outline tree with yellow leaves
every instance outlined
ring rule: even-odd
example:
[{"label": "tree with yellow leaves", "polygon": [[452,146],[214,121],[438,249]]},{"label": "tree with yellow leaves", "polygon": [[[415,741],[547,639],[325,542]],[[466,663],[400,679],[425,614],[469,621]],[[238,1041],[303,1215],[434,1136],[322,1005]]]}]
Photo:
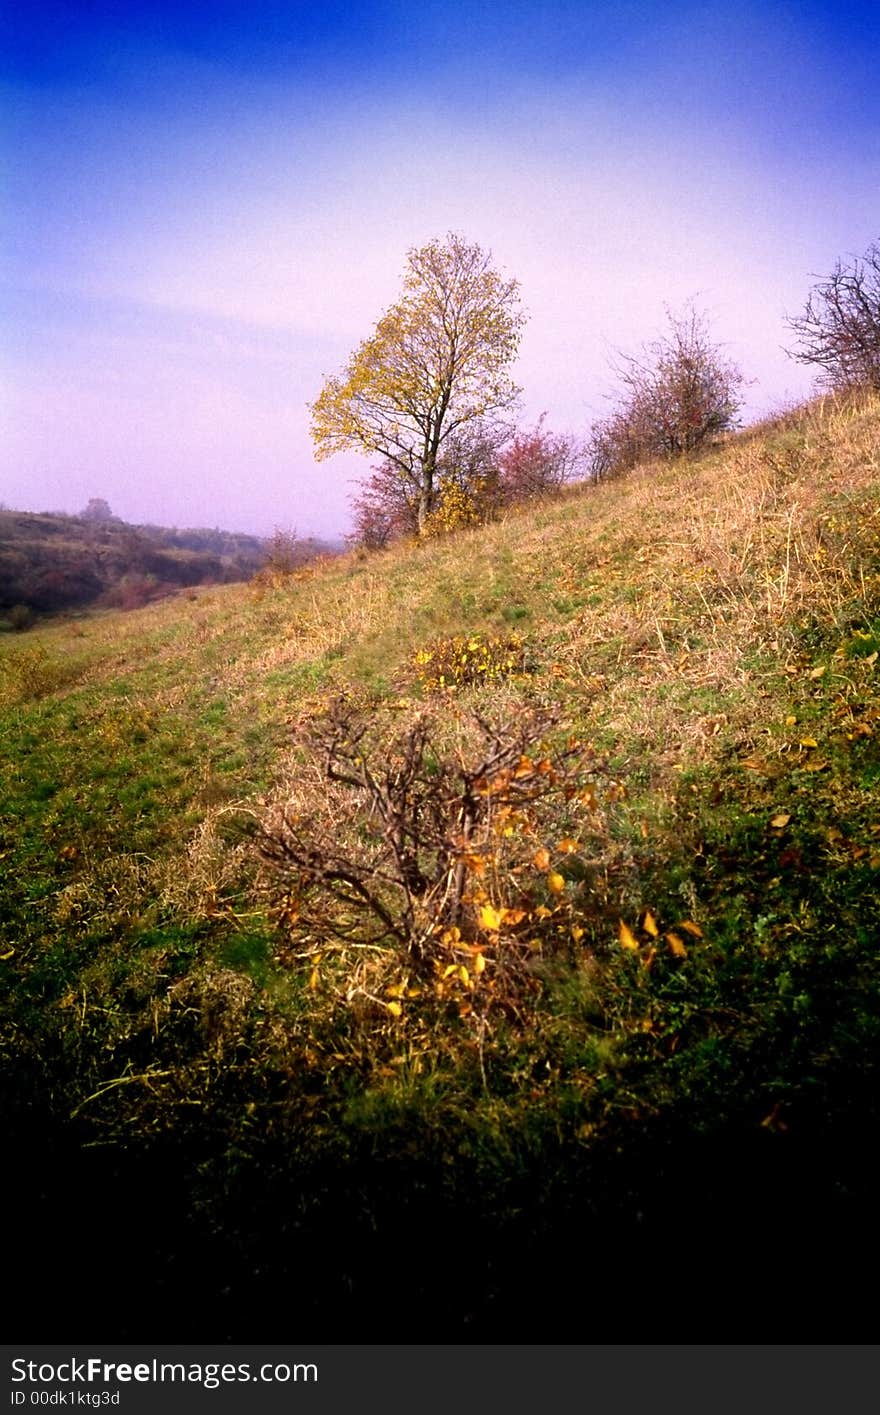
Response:
[{"label": "tree with yellow leaves", "polygon": [[342,375],[329,377],[312,408],[312,434],[319,460],[346,449],[379,454],[397,469],[404,481],[418,490],[418,532],[424,533],[435,505],[438,462],[448,440],[460,429],[512,407],[520,393],[507,372],[516,354],[525,317],[519,305],[519,282],[502,277],[491,265],[491,254],[451,232],[444,242],[434,241],[408,253],[402,296],[380,319],[373,334],[357,348]]}]

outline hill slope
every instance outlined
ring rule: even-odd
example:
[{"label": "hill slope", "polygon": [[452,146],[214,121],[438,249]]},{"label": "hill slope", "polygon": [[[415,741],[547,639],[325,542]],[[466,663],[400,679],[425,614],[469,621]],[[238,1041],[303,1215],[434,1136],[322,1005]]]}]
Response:
[{"label": "hill slope", "polygon": [[298,541],[290,534],[278,531],[272,541],[246,534],[204,529],[183,530],[130,525],[114,518],[98,521],[68,515],[0,510],[0,628],[24,629],[31,622],[34,610],[45,615],[97,604],[129,610],[188,586],[248,580],[278,554],[302,564],[332,549],[311,539]]},{"label": "hill slope", "polygon": [[[816,405],[695,462],[651,468],[451,539],[338,563],[265,588],[226,586],[122,615],[47,627],[0,648],[5,783],[2,826],[7,1124],[27,1158],[16,1203],[40,1232],[39,1301],[65,1230],[109,1222],[139,1228],[133,1250],[110,1256],[90,1300],[120,1339],[150,1318],[167,1337],[267,1338],[290,1329],[336,1339],[463,1339],[616,1340],[622,1302],[651,1310],[651,1335],[675,1341],[696,1287],[721,1339],[765,1339],[782,1303],[805,1331],[857,1340],[860,1317],[846,1253],[876,1250],[877,893],[880,848],[877,656],[880,649],[880,405]],[[472,834],[451,864],[419,834],[438,799],[461,801],[459,770],[473,770]],[[373,825],[411,768],[405,833],[418,857],[407,877],[395,872],[392,824]],[[747,1263],[756,1285],[747,1313],[729,1297],[727,1275]],[[585,1287],[584,1310],[574,1312],[560,1285],[575,1264]],[[519,744],[507,770],[477,771],[481,756]],[[357,778],[353,787],[327,779],[330,748]],[[370,879],[391,923],[379,927],[362,890]],[[325,712],[341,692],[345,733],[335,738]],[[448,912],[450,880],[466,877],[454,917]],[[304,865],[296,830],[323,852]],[[416,760],[413,731],[427,721],[427,750]]]}]

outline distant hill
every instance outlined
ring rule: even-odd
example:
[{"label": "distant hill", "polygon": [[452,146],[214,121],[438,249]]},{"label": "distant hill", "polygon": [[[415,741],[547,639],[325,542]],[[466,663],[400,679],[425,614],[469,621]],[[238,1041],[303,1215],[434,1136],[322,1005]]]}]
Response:
[{"label": "distant hill", "polygon": [[[271,558],[273,542],[256,536],[217,529],[170,529],[152,525],[130,525],[114,518],[99,520],[56,513],[34,513],[0,510],[0,620],[13,628],[25,628],[35,614],[49,614],[94,606],[131,609],[186,587],[209,583],[226,583],[248,580]],[[287,557],[304,564],[330,548],[320,542],[284,536]]]}]

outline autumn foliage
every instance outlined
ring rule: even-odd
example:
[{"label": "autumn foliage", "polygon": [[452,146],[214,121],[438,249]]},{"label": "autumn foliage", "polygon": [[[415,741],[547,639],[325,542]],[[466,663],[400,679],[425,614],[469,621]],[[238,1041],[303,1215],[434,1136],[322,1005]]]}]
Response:
[{"label": "autumn foliage", "polygon": [[583,475],[584,451],[571,435],[551,433],[544,425],[547,414],[543,413],[532,431],[519,431],[501,452],[498,463],[500,495],[504,504],[511,505],[534,499],[540,499],[559,492],[565,485]]},{"label": "autumn foliage", "polygon": [[[506,508],[558,494],[563,487],[584,473],[586,452],[572,435],[552,433],[545,425],[545,413],[531,430],[513,430],[501,422],[486,422],[458,432],[447,444],[436,466],[433,507],[423,525],[423,534],[438,535],[493,521]],[[355,526],[352,541],[369,549],[379,549],[402,537],[418,535],[420,494],[418,477],[405,475],[393,461],[386,459],[361,484],[353,503]]]}]

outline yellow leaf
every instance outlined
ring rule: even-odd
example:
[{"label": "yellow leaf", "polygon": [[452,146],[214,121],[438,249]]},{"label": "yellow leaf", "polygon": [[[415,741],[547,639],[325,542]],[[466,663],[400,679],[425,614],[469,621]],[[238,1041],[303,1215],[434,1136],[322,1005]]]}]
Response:
[{"label": "yellow leaf", "polygon": [[571,936],[575,942],[579,942],[585,933],[584,929],[579,926],[572,926],[571,931]]},{"label": "yellow leaf", "polygon": [[538,849],[533,857],[532,862],[537,869],[542,870],[547,870],[551,862],[551,858],[549,850],[545,847]]},{"label": "yellow leaf", "polygon": [[638,950],[640,946],[638,942],[627,925],[623,920],[619,920],[619,925],[618,934],[621,945],[628,950]]},{"label": "yellow leaf", "polygon": [[473,965],[475,974],[478,975],[482,974],[486,966],[486,959],[482,953],[477,953],[473,960]]},{"label": "yellow leaf", "polygon": [[385,1004],[388,1012],[396,1018],[400,1017],[402,1013],[402,1005],[397,1001],[392,1001]]},{"label": "yellow leaf", "polygon": [[521,908],[504,908],[500,911],[501,917],[501,921],[514,927],[527,917],[527,911]]},{"label": "yellow leaf", "polygon": [[789,822],[791,818],[790,813],[782,812],[772,818],[770,823],[773,828],[778,829],[784,828]]},{"label": "yellow leaf", "polygon": [[788,715],[785,720],[785,726],[791,726],[796,725],[797,721],[797,717],[794,715]]},{"label": "yellow leaf", "polygon": [[0,955],[0,960],[5,961],[12,957],[15,952],[15,947],[10,947]]},{"label": "yellow leaf", "polygon": [[677,926],[684,930],[694,937],[699,938],[703,938],[703,931],[697,924],[690,920],[684,920]]},{"label": "yellow leaf", "polygon": [[649,910],[646,909],[642,923],[642,927],[651,937],[655,938],[659,935],[659,930],[653,915]]},{"label": "yellow leaf", "polygon": [[459,976],[462,982],[468,985],[470,982],[470,975],[468,969],[462,964],[459,968]]},{"label": "yellow leaf", "polygon": [[310,990],[314,990],[317,988],[319,979],[319,972],[318,968],[314,968],[311,973],[309,979],[308,986]]},{"label": "yellow leaf", "polygon": [[486,862],[483,856],[475,854],[465,854],[461,856],[462,862],[466,868],[474,873],[481,875],[485,872],[486,866]]},{"label": "yellow leaf", "polygon": [[502,919],[501,913],[494,908],[491,904],[486,904],[481,907],[479,915],[482,927],[490,931],[498,931],[501,925]]},{"label": "yellow leaf", "polygon": [[406,983],[399,983],[394,985],[387,987],[385,991],[385,996],[389,998],[400,998],[406,993]]},{"label": "yellow leaf", "polygon": [[799,740],[799,745],[804,748],[816,748],[818,744],[817,740],[812,737],[805,737]]},{"label": "yellow leaf", "polygon": [[540,905],[535,908],[534,913],[534,917],[540,920],[546,919],[552,916],[553,911],[546,906]]},{"label": "yellow leaf", "polygon": [[813,669],[812,669],[809,675],[810,679],[815,680],[823,676],[826,671],[826,665],[820,665]]},{"label": "yellow leaf", "polygon": [[451,975],[457,972],[458,966],[457,964],[451,964],[446,966],[442,973],[442,979],[446,979]]},{"label": "yellow leaf", "polygon": [[565,854],[575,853],[579,847],[577,841],[570,837],[566,837],[559,841],[556,848],[558,852]]},{"label": "yellow leaf", "polygon": [[676,934],[672,932],[668,932],[665,936],[669,946],[670,951],[674,957],[683,958],[687,957],[687,949],[682,939]]},{"label": "yellow leaf", "polygon": [[549,888],[553,893],[560,894],[565,891],[566,882],[563,876],[559,873],[551,872],[547,878],[547,883]]}]

